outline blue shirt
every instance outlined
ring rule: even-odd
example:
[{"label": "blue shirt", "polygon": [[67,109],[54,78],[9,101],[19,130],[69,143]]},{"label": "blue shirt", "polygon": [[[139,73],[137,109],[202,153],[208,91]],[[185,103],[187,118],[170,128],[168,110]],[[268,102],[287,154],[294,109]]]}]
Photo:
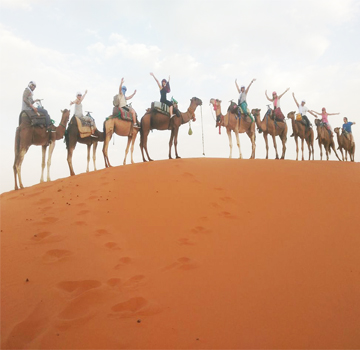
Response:
[{"label": "blue shirt", "polygon": [[343,125],[343,130],[344,130],[349,133],[352,133],[351,129],[351,125],[353,125],[353,124],[352,122],[348,122],[344,124]]}]

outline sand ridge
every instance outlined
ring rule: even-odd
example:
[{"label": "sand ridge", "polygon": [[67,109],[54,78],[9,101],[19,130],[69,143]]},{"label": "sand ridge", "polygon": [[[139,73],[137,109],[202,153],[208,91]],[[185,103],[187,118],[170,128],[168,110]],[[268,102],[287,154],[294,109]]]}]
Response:
[{"label": "sand ridge", "polygon": [[151,162],[111,168],[45,183],[1,195],[1,348],[20,349],[44,348],[49,349],[194,348],[356,348],[360,346],[358,323],[360,316],[360,271],[358,201],[360,194],[360,167],[358,163],[214,159],[206,158]]}]

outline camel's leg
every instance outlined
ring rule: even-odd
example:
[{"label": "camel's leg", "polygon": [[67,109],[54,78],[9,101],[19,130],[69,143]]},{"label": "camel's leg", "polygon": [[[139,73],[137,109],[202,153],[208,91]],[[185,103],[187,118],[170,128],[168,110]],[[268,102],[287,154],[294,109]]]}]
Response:
[{"label": "camel's leg", "polygon": [[[15,160],[14,166],[18,177],[19,183],[20,188],[23,189],[24,187],[22,183],[21,170],[22,163],[24,159],[24,157],[28,150],[28,147],[23,149],[20,148],[17,158]],[[15,189],[17,189],[16,178],[15,179]]]},{"label": "camel's leg", "polygon": [[17,180],[19,172],[19,160],[20,142],[20,129],[18,128],[16,129],[15,138],[15,145],[14,150],[15,154],[14,161],[13,170],[14,174],[15,186],[15,190],[18,190],[18,185]]},{"label": "camel's leg", "polygon": [[42,146],[42,159],[41,170],[41,174],[40,183],[44,182],[44,175],[45,163],[45,159],[47,146]]},{"label": "camel's leg", "polygon": [[169,159],[172,159],[171,154],[171,150],[175,135],[175,130],[173,129],[171,129],[171,134],[169,142]]},{"label": "camel's leg", "polygon": [[148,161],[145,158],[144,153],[144,149],[149,161],[153,161],[150,157],[148,152],[147,145],[147,141],[150,129],[148,130],[144,130],[142,126],[142,128],[140,132],[140,145],[143,161],[144,162]]},{"label": "camel's leg", "polygon": [[294,139],[295,137],[296,149],[296,161],[298,161],[298,150],[299,152],[298,143],[298,137],[296,134],[295,136]]},{"label": "camel's leg", "polygon": [[318,141],[320,152],[320,160],[322,160],[322,156],[323,154],[322,149],[322,145],[320,141],[320,139],[318,139]]},{"label": "camel's leg", "polygon": [[311,158],[311,147],[310,140],[308,139],[306,139],[307,147],[308,145],[309,157],[309,161]]},{"label": "camel's leg", "polygon": [[90,156],[91,144],[87,144],[87,166],[86,170],[87,174],[89,172],[89,168]]},{"label": "camel's leg", "polygon": [[330,146],[332,148],[338,160],[341,161],[341,160],[338,155],[336,151],[336,149],[334,143]]},{"label": "camel's leg", "polygon": [[251,141],[252,145],[252,153],[250,159],[254,159],[255,157],[255,151],[256,147],[255,140],[255,133],[251,131],[247,131],[247,134]]},{"label": "camel's leg", "polygon": [[174,141],[174,144],[176,159],[182,158],[178,155],[177,149],[178,141],[178,134],[179,128],[175,129]]},{"label": "camel's leg", "polygon": [[268,134],[264,132],[263,131],[263,135],[266,147],[266,159],[268,159],[268,150],[269,152],[268,140],[267,136]]},{"label": "camel's leg", "polygon": [[128,140],[125,152],[125,157],[123,163],[123,165],[126,165],[126,160],[130,145],[132,138],[132,136],[128,136]]},{"label": "camel's leg", "polygon": [[47,166],[47,180],[48,182],[51,181],[50,176],[50,171],[52,155],[53,151],[55,147],[55,141],[51,142],[50,142],[48,155]]},{"label": "camel's leg", "polygon": [[301,143],[302,153],[302,161],[304,161],[304,139],[302,138],[301,137],[301,141],[302,145]]},{"label": "camel's leg", "polygon": [[[342,159],[344,162],[344,156],[342,148],[341,147],[339,148],[341,153]],[[344,150],[345,152],[345,160],[346,158],[346,150]]]},{"label": "camel's leg", "polygon": [[94,171],[98,170],[96,168],[96,151],[98,143],[96,140],[93,144],[93,157]]},{"label": "camel's leg", "polygon": [[277,148],[276,139],[275,135],[272,135],[274,148],[275,149],[276,157],[275,159],[279,159]]},{"label": "camel's leg", "polygon": [[105,165],[105,167],[111,167],[111,165],[109,161],[108,154],[108,147],[114,131],[113,129],[112,129],[107,132],[106,133],[103,148],[103,153]]},{"label": "camel's leg", "polygon": [[134,146],[136,139],[137,135],[137,131],[135,134],[133,133],[131,145],[131,163],[134,164],[133,156]]},{"label": "camel's leg", "polygon": [[240,145],[239,134],[237,130],[235,130],[235,132],[236,140],[239,151],[239,159],[243,159],[243,158]]},{"label": "camel's leg", "polygon": [[72,157],[75,146],[73,147],[72,147],[69,142],[68,151],[67,160],[70,172],[71,177],[72,176],[75,175],[73,168],[72,161]]},{"label": "camel's leg", "polygon": [[232,143],[231,130],[229,129],[227,129],[227,133],[229,141],[230,153],[229,158],[232,158]]},{"label": "camel's leg", "polygon": [[286,133],[285,135],[281,137],[282,145],[282,154],[281,159],[285,159],[286,148],[286,144],[287,138]]}]

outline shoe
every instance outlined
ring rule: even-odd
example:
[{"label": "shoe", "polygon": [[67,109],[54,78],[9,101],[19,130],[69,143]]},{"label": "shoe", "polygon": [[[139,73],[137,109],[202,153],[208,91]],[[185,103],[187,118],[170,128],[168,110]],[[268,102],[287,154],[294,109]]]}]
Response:
[{"label": "shoe", "polygon": [[294,137],[294,136],[293,132],[290,136],[290,137]]},{"label": "shoe", "polygon": [[139,129],[140,129],[140,127],[136,122],[133,126],[134,128]]},{"label": "shoe", "polygon": [[98,136],[91,134],[93,135],[89,135],[94,138],[98,138]]}]

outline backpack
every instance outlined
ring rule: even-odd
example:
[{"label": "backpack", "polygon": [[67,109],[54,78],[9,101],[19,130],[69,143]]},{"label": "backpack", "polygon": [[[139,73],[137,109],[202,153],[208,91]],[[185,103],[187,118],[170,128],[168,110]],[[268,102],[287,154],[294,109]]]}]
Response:
[{"label": "backpack", "polygon": [[119,96],[117,93],[113,98],[113,104],[115,107],[119,107],[120,103]]}]

